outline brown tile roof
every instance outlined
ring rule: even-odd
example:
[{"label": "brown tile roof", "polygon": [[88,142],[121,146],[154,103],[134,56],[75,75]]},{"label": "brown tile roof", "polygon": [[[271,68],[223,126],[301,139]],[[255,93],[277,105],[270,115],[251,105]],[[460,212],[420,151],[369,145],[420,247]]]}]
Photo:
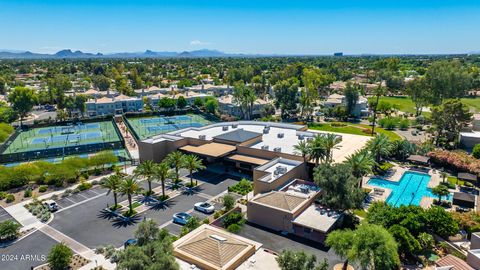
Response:
[{"label": "brown tile roof", "polygon": [[435,264],[439,267],[443,267],[452,266],[451,270],[473,270],[475,269],[471,267],[463,260],[450,254],[448,254],[448,255],[440,259]]},{"label": "brown tile roof", "polygon": [[301,197],[288,194],[284,192],[274,191],[273,191],[259,197],[253,201],[256,202],[271,206],[285,210],[290,211],[292,211],[298,206],[306,200],[306,199]]}]

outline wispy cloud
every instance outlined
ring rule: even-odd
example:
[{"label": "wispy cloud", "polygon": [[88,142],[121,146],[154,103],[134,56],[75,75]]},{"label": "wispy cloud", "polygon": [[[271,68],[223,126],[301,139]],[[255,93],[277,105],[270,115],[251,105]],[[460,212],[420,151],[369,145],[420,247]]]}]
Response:
[{"label": "wispy cloud", "polygon": [[192,40],[191,42],[190,40],[190,45],[195,46],[200,46],[211,45],[211,42],[207,42],[198,40]]}]

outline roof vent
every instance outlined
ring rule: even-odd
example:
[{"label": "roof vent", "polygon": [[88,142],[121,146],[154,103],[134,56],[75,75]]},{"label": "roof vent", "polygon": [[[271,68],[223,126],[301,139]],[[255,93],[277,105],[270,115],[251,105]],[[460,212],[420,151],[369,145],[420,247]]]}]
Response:
[{"label": "roof vent", "polygon": [[284,137],[284,133],[278,133],[277,136],[279,138],[283,138]]},{"label": "roof vent", "polygon": [[270,129],[269,127],[265,127],[263,130],[263,134],[268,134]]},{"label": "roof vent", "polygon": [[229,127],[227,126],[223,126],[222,129],[224,131],[228,131]]},{"label": "roof vent", "polygon": [[299,140],[303,140],[305,136],[301,134],[299,134],[298,137]]},{"label": "roof vent", "polygon": [[199,135],[199,139],[204,140],[206,140],[206,135]]},{"label": "roof vent", "polygon": [[218,241],[223,242],[227,241],[227,239],[218,235],[212,234],[214,235],[210,235],[210,237]]},{"label": "roof vent", "polygon": [[262,145],[261,148],[263,150],[269,150],[269,146],[267,145]]},{"label": "roof vent", "polygon": [[232,124],[232,128],[237,128],[238,126],[238,124]]},{"label": "roof vent", "polygon": [[281,152],[281,147],[275,147],[274,150],[274,152]]}]

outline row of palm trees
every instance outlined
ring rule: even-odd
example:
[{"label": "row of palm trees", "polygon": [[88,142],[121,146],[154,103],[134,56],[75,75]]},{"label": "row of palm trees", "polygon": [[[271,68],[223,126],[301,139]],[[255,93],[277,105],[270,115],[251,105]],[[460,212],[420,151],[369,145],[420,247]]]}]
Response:
[{"label": "row of palm trees", "polygon": [[[362,177],[370,173],[381,164],[382,160],[391,155],[393,145],[388,136],[383,134],[379,134],[367,143],[367,146],[363,149],[349,156],[345,162],[349,164],[355,177],[359,179],[359,186],[362,187]],[[338,149],[338,145],[341,141],[340,137],[331,133],[325,134],[317,134],[312,140],[308,141],[303,140],[294,146],[295,152],[301,155],[304,159],[314,161],[316,165],[323,163],[330,164],[333,160],[333,150]]]},{"label": "row of palm trees", "polygon": [[139,183],[140,177],[147,181],[148,185],[148,191],[145,192],[145,196],[149,197],[153,195],[152,187],[151,185],[153,181],[157,181],[161,183],[162,190],[161,201],[165,200],[167,197],[165,193],[165,183],[167,179],[172,179],[175,187],[180,182],[179,175],[180,168],[188,169],[190,174],[190,187],[194,187],[197,183],[193,184],[193,173],[199,170],[205,169],[205,167],[197,156],[193,155],[186,155],[178,151],[170,153],[161,163],[154,163],[153,161],[149,160],[142,162],[134,171],[133,175],[129,176],[124,175],[118,172],[110,176],[104,181],[103,186],[108,189],[107,195],[111,192],[114,198],[114,209],[118,209],[118,203],[117,198],[118,194],[126,195],[128,199],[130,212],[133,212],[132,203],[132,196],[139,193],[142,189]]},{"label": "row of palm trees", "polygon": [[327,133],[323,134],[319,134],[315,135],[311,141],[303,140],[293,147],[296,153],[301,155],[305,161],[310,160],[314,160],[316,165],[322,163],[331,163],[333,160],[333,150],[338,148],[338,144],[342,141],[341,137],[335,134],[331,133]]}]

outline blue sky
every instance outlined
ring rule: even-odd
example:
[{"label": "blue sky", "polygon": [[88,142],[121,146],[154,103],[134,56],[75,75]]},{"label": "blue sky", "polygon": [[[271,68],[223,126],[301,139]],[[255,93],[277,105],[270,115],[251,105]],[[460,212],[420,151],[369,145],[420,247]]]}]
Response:
[{"label": "blue sky", "polygon": [[350,54],[371,53],[452,53],[480,51],[480,1],[420,0],[384,1],[353,0],[341,1],[271,0],[246,1],[228,0],[221,1],[191,0],[164,1],[142,0],[133,1],[111,0],[83,1],[71,0],[57,1],[53,0],[33,1],[0,0],[0,49],[15,49],[50,53],[66,48],[91,52],[143,51],[147,49],[158,51],[177,51],[203,49],[216,49],[228,52],[292,54],[329,54],[338,51]]}]

